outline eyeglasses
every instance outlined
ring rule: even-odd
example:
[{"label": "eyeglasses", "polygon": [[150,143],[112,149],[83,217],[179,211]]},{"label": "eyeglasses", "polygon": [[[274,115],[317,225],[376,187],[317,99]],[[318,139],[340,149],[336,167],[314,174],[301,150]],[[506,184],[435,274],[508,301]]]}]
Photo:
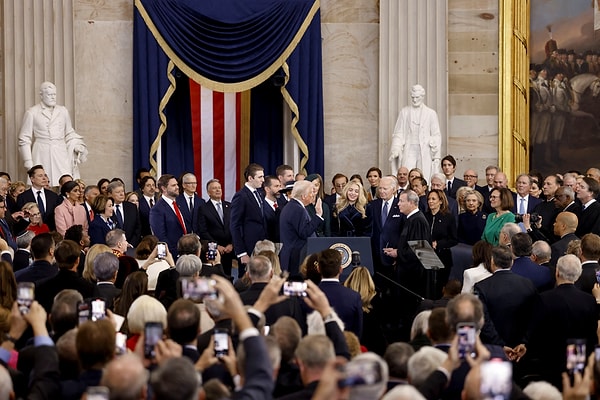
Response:
[{"label": "eyeglasses", "polygon": [[477,176],[475,175],[464,175],[463,177],[464,179],[473,178],[477,178]]},{"label": "eyeglasses", "polygon": [[39,211],[38,213],[30,214],[31,217],[36,217],[41,216],[41,214]]},{"label": "eyeglasses", "polygon": [[501,196],[492,195],[488,198],[490,198],[490,200],[495,199],[499,199],[500,197]]}]

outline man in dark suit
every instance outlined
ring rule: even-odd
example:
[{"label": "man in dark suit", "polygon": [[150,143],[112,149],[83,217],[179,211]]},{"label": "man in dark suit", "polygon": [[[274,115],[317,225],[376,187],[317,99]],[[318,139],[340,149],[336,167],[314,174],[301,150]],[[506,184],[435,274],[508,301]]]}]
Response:
[{"label": "man in dark suit", "polygon": [[551,249],[552,254],[551,256],[550,265],[555,266],[559,258],[566,254],[567,247],[572,240],[576,240],[580,239],[574,234],[578,224],[578,218],[574,213],[568,212],[561,212],[557,216],[553,226],[555,235],[561,239],[552,244]]},{"label": "man in dark suit", "polygon": [[141,226],[137,207],[133,204],[125,200],[125,188],[122,182],[118,181],[114,181],[109,184],[107,191],[109,196],[114,199],[114,211],[112,219],[118,228],[124,230],[128,241],[132,246],[136,247],[141,239]]},{"label": "man in dark suit", "polygon": [[456,166],[456,162],[455,158],[451,155],[447,155],[441,159],[441,164],[442,170],[446,181],[444,189],[446,196],[451,198],[456,199],[456,193],[459,188],[467,185],[465,181],[455,177]]},{"label": "man in dark suit", "polygon": [[342,259],[339,251],[332,249],[326,249],[319,253],[318,259],[319,267],[322,277],[319,287],[326,295],[330,304],[344,323],[345,329],[354,333],[360,339],[363,327],[363,317],[362,302],[359,294],[353,290],[342,285],[339,280],[342,269],[341,263]]},{"label": "man in dark suit", "polygon": [[542,189],[545,199],[534,208],[533,212],[538,214],[542,218],[539,232],[544,235],[544,236],[548,242],[553,243],[559,239],[554,233],[553,226],[554,223],[560,210],[556,207],[555,198],[556,192],[562,184],[562,180],[556,175],[549,175],[544,180]]},{"label": "man in dark suit", "polygon": [[[277,166],[275,174],[279,180],[282,188],[285,188],[291,181],[292,183],[295,181],[295,177],[293,167],[289,165],[284,164]],[[289,192],[283,192],[281,196],[278,199],[279,207],[283,208],[287,204],[290,199],[289,195],[291,191]]]},{"label": "man in dark suit", "polygon": [[483,211],[489,214],[494,211],[490,204],[489,195],[490,197],[491,192],[495,186],[494,181],[495,175],[501,170],[496,166],[491,165],[487,166],[485,171],[486,173],[486,186],[476,187],[476,188],[482,195],[484,199]]},{"label": "man in dark suit", "polygon": [[246,182],[244,187],[235,194],[231,203],[230,228],[234,247],[234,251],[238,259],[238,276],[241,277],[245,272],[245,266],[249,260],[257,241],[265,239],[267,234],[264,220],[263,205],[263,196],[257,189],[262,187],[264,180],[264,168],[258,164],[252,163],[245,168],[244,175]]},{"label": "man in dark suit", "polygon": [[96,276],[97,282],[94,295],[105,299],[106,305],[107,308],[112,310],[114,305],[114,298],[121,294],[121,289],[116,288],[115,283],[119,269],[119,260],[117,256],[112,253],[100,253],[95,257],[93,264],[94,275]]},{"label": "man in dark suit", "polygon": [[80,248],[78,244],[70,240],[64,240],[59,243],[54,252],[54,256],[58,265],[59,269],[58,273],[53,277],[43,280],[36,284],[35,293],[35,298],[44,308],[48,313],[51,311],[55,296],[64,289],[72,289],[76,290],[85,298],[92,297],[94,292],[94,285],[78,275],[77,270],[79,263]]},{"label": "man in dark suit", "polygon": [[558,285],[553,289],[539,295],[539,299],[534,308],[526,338],[527,351],[525,361],[530,360],[531,372],[548,382],[560,388],[562,383],[561,372],[565,370],[566,360],[565,346],[569,339],[584,338],[589,354],[597,343],[598,339],[596,334],[597,322],[596,302],[594,297],[577,289],[574,284],[581,274],[581,264],[575,255],[565,255],[558,259],[555,278]]},{"label": "man in dark suit", "polygon": [[176,179],[173,175],[167,174],[160,177],[158,181],[158,186],[162,193],[162,197],[150,211],[149,220],[152,231],[159,240],[167,243],[170,252],[175,259],[177,256],[177,243],[180,237],[187,233],[181,212],[179,208],[180,206],[175,200],[179,193],[179,187]]},{"label": "man in dark suit", "polygon": [[[434,173],[431,178],[430,185],[430,189],[446,190],[444,185],[445,179],[444,175],[440,173]],[[448,206],[449,210],[451,211],[455,218],[456,223],[458,223],[458,219],[459,211],[458,203],[453,197],[447,196]],[[427,204],[427,194],[419,198],[419,209],[423,212],[429,208]]]},{"label": "man in dark suit", "polygon": [[399,195],[402,191],[410,189],[409,175],[409,171],[407,167],[403,166],[400,166],[397,171],[396,176],[398,186],[397,189],[397,195]]},{"label": "man in dark suit", "polygon": [[600,185],[594,178],[584,177],[577,185],[577,197],[580,201],[582,205],[582,210],[577,229],[575,234],[579,237],[583,237],[585,234],[590,233],[600,234],[600,203],[598,203],[596,199],[600,193]]},{"label": "man in dark suit", "polygon": [[369,218],[372,222],[371,246],[375,270],[387,276],[392,279],[394,278],[393,270],[394,258],[384,253],[384,248],[394,247],[398,242],[400,234],[405,218],[398,208],[398,200],[395,196],[397,189],[397,180],[391,176],[385,176],[381,178],[378,188],[380,196],[368,204],[366,210]]},{"label": "man in dark suit", "polygon": [[288,271],[292,274],[298,274],[300,264],[306,254],[306,246],[308,237],[316,237],[315,231],[323,220],[321,199],[319,197],[315,204],[316,215],[311,217],[305,207],[309,204],[313,204],[316,195],[312,182],[306,181],[297,181],[294,185],[290,200],[281,212],[280,219],[280,236],[282,244],[282,248],[279,255],[281,263],[282,270]]},{"label": "man in dark suit", "polygon": [[5,199],[4,197],[0,196],[0,238],[4,239],[7,243],[13,250],[13,252],[17,252],[17,244],[14,236],[5,218],[7,214],[6,211],[7,211]]},{"label": "man in dark suit", "polygon": [[280,243],[279,223],[280,215],[282,209],[278,203],[278,200],[281,196],[280,191],[282,187],[280,181],[274,176],[266,176],[264,184],[265,196],[263,205],[265,221],[267,233],[267,239],[275,243]]},{"label": "man in dark suit", "polygon": [[47,224],[51,231],[55,229],[55,224],[54,211],[57,206],[62,203],[63,198],[50,190],[44,188],[48,183],[48,179],[42,165],[36,165],[27,171],[32,184],[31,189],[25,191],[18,196],[17,201],[17,205],[18,209],[21,209],[25,203],[32,202],[37,203],[44,223]]},{"label": "man in dark suit", "polygon": [[528,174],[520,174],[517,178],[516,182],[516,186],[517,194],[513,193],[514,205],[512,211],[515,214],[528,214],[532,213],[536,206],[543,201],[534,197],[529,194],[531,187],[532,183],[531,178]]},{"label": "man in dark suit", "polygon": [[180,208],[188,233],[199,233],[198,219],[198,215],[203,204],[204,204],[204,200],[198,196],[196,192],[197,188],[197,180],[195,175],[191,173],[185,173],[181,179],[181,187],[183,188],[183,192],[176,198],[177,203],[180,204]]},{"label": "man in dark suit", "polygon": [[229,202],[222,200],[222,188],[218,179],[212,179],[207,182],[206,188],[209,198],[209,200],[202,204],[198,217],[199,236],[203,240],[217,243],[217,248],[221,256],[221,262],[226,275],[231,276],[232,262],[234,258],[234,250],[232,238],[230,230],[231,206]]},{"label": "man in dark suit", "polygon": [[554,200],[557,211],[562,212],[570,212],[576,215],[579,220],[581,213],[581,205],[574,200],[576,196],[574,191],[570,187],[562,186],[557,189],[555,193]]},{"label": "man in dark suit", "polygon": [[14,255],[13,266],[13,272],[23,269],[29,266],[32,262],[32,258],[30,249],[32,240],[35,235],[33,232],[28,230],[26,231],[17,238],[17,246],[18,248]]},{"label": "man in dark suit", "polygon": [[92,207],[92,205],[95,199],[100,193],[98,186],[94,185],[87,185],[84,191],[84,197],[85,201],[84,201],[83,205],[85,209],[88,222],[88,226],[92,221],[94,217],[94,213]]},{"label": "man in dark suit", "polygon": [[31,282],[36,283],[44,279],[55,276],[58,272],[58,268],[51,264],[54,260],[54,241],[52,237],[49,233],[42,233],[32,238],[31,249],[34,261],[29,267],[20,270],[15,273],[16,282]]},{"label": "man in dark suit", "polygon": [[333,211],[335,209],[335,205],[339,198],[342,196],[343,190],[348,181],[348,179],[344,174],[340,173],[336,173],[332,179],[332,184],[335,192],[332,194],[326,195],[323,201],[329,206],[330,211]]},{"label": "man in dark suit", "polygon": [[600,258],[600,236],[593,234],[586,234],[581,239],[581,253],[580,258],[582,265],[582,272],[580,277],[575,281],[575,286],[585,292],[592,294],[592,290],[596,282],[597,282],[596,273],[600,268],[598,261]]},{"label": "man in dark suit", "polygon": [[552,288],[553,284],[553,280],[549,269],[538,265],[531,260],[532,246],[532,239],[527,233],[519,232],[511,238],[511,248],[515,258],[513,262],[512,272],[528,279],[531,281],[539,292]]},{"label": "man in dark suit", "polygon": [[139,211],[141,231],[141,236],[143,237],[152,234],[149,219],[151,209],[156,203],[160,197],[157,197],[155,189],[156,189],[156,182],[153,176],[144,176],[140,182],[141,186],[139,200]]},{"label": "man in dark suit", "polygon": [[484,323],[480,336],[483,343],[504,346],[514,347],[521,343],[532,315],[532,309],[537,297],[537,292],[532,282],[528,279],[515,274],[510,270],[513,263],[513,254],[507,247],[499,246],[493,248],[491,262],[493,275],[474,285],[474,292],[484,304]]},{"label": "man in dark suit", "polygon": [[167,330],[171,339],[182,346],[182,356],[189,358],[195,364],[200,357],[197,346],[197,337],[200,332],[200,310],[192,301],[184,299],[177,299],[169,308],[167,318]]}]

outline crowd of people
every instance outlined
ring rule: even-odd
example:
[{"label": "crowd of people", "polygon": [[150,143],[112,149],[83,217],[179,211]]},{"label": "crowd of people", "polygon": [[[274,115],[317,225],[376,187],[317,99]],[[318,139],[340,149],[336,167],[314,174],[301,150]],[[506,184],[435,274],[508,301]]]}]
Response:
[{"label": "crowd of people", "polygon": [[[442,171],[426,178],[419,169],[399,168],[396,175],[384,176],[377,167],[370,168],[364,177],[334,174],[330,193],[320,174],[295,174],[292,167],[284,164],[269,176],[259,164],[249,164],[244,171],[245,183],[229,202],[224,200],[220,182],[214,178],[206,184],[207,200],[199,196],[195,174],[153,176],[145,169],[137,171],[138,190],[127,192],[122,179],[102,179],[94,186],[64,175],[57,190],[49,186],[43,165],[33,166],[28,172],[31,183],[11,182],[10,174],[0,173],[0,393],[0,398],[76,399],[104,392],[109,399],[269,399],[375,399],[590,398],[600,384],[594,349],[598,342],[600,231],[600,169],[543,176],[533,172],[517,176],[512,193],[506,175],[496,166],[486,167],[485,185],[480,186],[477,171],[467,168],[461,180],[456,175],[456,160],[449,154],[441,160]],[[346,265],[339,250],[327,249],[309,255],[306,250],[309,237],[370,237],[373,266]],[[426,241],[444,266],[434,272],[426,270],[412,247],[415,241]]]}]

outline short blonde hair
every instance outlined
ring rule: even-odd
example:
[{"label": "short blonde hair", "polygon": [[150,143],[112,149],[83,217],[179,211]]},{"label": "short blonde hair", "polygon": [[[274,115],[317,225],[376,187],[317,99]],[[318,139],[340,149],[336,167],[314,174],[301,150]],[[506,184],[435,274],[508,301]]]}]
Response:
[{"label": "short blonde hair", "polygon": [[127,320],[129,332],[131,334],[138,334],[143,333],[146,322],[158,322],[162,323],[164,329],[167,327],[167,311],[159,301],[153,297],[146,295],[142,295],[135,300],[131,305],[127,314]]},{"label": "short blonde hair", "polygon": [[83,278],[93,283],[96,283],[97,279],[94,272],[93,263],[97,255],[101,253],[112,253],[112,249],[104,244],[96,244],[91,246],[87,253],[85,258],[84,269],[82,274]]}]

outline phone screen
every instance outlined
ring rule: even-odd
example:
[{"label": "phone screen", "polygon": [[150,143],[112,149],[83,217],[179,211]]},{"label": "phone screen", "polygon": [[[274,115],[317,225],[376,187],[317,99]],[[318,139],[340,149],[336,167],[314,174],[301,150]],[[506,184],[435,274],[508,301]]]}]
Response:
[{"label": "phone screen", "polygon": [[219,329],[215,329],[214,334],[214,348],[215,356],[219,358],[223,356],[228,354],[229,348],[229,336],[226,330]]},{"label": "phone screen", "polygon": [[574,380],[574,374],[578,372],[583,375],[585,367],[586,361],[586,339],[572,339],[568,341],[566,349],[566,368],[572,383]]},{"label": "phone screen", "polygon": [[17,303],[21,314],[27,314],[35,297],[35,287],[34,283],[28,282],[20,282],[17,287]]},{"label": "phone screen", "polygon": [[167,254],[167,248],[166,243],[162,242],[159,242],[157,245],[157,256],[159,259],[163,259],[166,258]]},{"label": "phone screen", "polygon": [[458,354],[460,359],[465,359],[467,354],[471,354],[474,353],[475,347],[476,329],[474,324],[470,323],[457,323],[458,347]]},{"label": "phone screen", "polygon": [[84,301],[82,302],[78,302],[77,304],[78,320],[78,325],[80,325],[84,323],[90,319],[90,306],[88,302]]},{"label": "phone screen", "polygon": [[483,400],[509,400],[512,387],[512,364],[508,361],[493,360],[482,363],[481,368],[481,392]]},{"label": "phone screen", "polygon": [[305,297],[307,296],[306,292],[307,286],[306,282],[294,281],[288,281],[284,283],[283,292],[284,296],[292,296]]},{"label": "phone screen", "polygon": [[163,335],[163,328],[162,323],[158,322],[147,322],[145,326],[144,337],[144,350],[145,358],[150,359],[156,358],[155,347],[159,340],[161,340]]},{"label": "phone screen", "polygon": [[96,320],[104,319],[106,316],[106,312],[105,301],[102,299],[95,299],[90,301],[91,317],[90,319],[93,321],[98,321]]}]

